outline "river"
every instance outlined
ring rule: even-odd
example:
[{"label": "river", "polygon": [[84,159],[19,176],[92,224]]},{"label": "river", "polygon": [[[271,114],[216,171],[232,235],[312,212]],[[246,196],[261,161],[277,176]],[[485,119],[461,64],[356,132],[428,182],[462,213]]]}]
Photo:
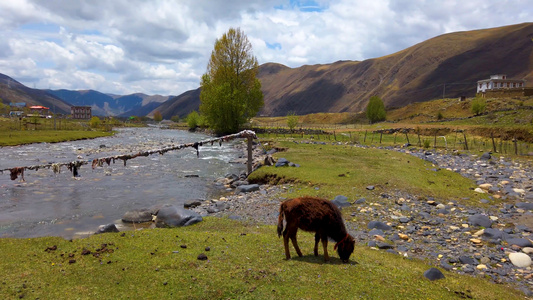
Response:
[{"label": "river", "polygon": [[[222,191],[214,185],[214,180],[229,173],[238,174],[247,168],[244,164],[230,163],[242,154],[231,142],[200,147],[199,158],[194,147],[128,160],[126,166],[120,161],[92,169],[91,164],[82,166],[79,171],[79,177],[74,178],[72,174],[66,167],[62,167],[61,173],[55,174],[52,169],[25,170],[25,182],[11,181],[9,172],[0,175],[0,237],[14,237],[21,238],[47,236],[60,236],[66,238],[84,237],[97,230],[99,226],[111,223],[120,223],[120,219],[127,210],[146,208],[158,204],[172,204],[181,205],[188,199],[207,199],[218,196]],[[129,154],[181,144],[205,140],[210,137],[200,134],[174,130],[164,130],[155,128],[118,129],[116,136],[87,140],[57,143],[43,143],[11,147],[0,147],[0,169],[25,166],[70,162],[79,159],[87,160],[121,154]]]}]

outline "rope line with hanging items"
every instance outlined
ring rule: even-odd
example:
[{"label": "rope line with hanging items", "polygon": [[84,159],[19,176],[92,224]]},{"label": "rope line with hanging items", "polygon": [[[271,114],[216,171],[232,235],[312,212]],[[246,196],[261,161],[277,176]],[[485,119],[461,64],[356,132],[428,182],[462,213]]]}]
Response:
[{"label": "rope line with hanging items", "polygon": [[141,151],[135,154],[117,155],[92,159],[93,160],[80,160],[62,163],[52,163],[20,167],[1,169],[0,173],[7,171],[9,171],[11,180],[14,180],[21,176],[21,181],[25,181],[24,176],[24,170],[33,170],[37,171],[43,168],[53,169],[54,173],[60,173],[61,167],[65,166],[73,173],[73,177],[78,177],[78,170],[82,165],[86,165],[90,163],[93,169],[97,167],[101,166],[105,163],[109,165],[117,160],[122,160],[125,167],[128,160],[140,157],[146,157],[150,155],[157,154],[163,155],[165,153],[171,151],[179,150],[190,147],[194,148],[197,153],[197,157],[199,157],[199,147],[209,143],[212,145],[217,141],[221,147],[223,142],[227,142],[237,138],[247,138],[249,141],[257,138],[255,132],[250,130],[243,130],[241,132],[216,138],[209,139],[198,142],[169,146],[158,149],[145,151]]}]

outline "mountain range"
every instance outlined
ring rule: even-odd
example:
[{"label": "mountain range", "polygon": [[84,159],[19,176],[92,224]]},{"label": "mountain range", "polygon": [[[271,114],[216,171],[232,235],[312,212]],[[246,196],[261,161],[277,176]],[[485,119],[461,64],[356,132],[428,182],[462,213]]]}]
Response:
[{"label": "mountain range", "polygon": [[[299,115],[322,112],[358,112],[364,110],[370,97],[374,95],[381,97],[388,108],[401,107],[414,102],[421,102],[444,97],[448,98],[464,96],[473,97],[476,92],[476,84],[478,80],[486,79],[495,74],[505,74],[510,78],[526,80],[526,86],[531,86],[533,81],[533,23],[520,24],[488,29],[449,33],[425,41],[403,50],[387,56],[360,61],[340,61],[330,64],[307,65],[296,68],[291,68],[277,63],[267,63],[260,66],[258,77],[261,81],[265,104],[259,114],[269,116],[282,116],[291,111]],[[174,115],[182,116],[199,107],[199,89],[178,96],[166,102],[158,109],[166,119]]]},{"label": "mountain range", "polygon": [[[386,56],[359,61],[340,61],[329,64],[305,65],[294,69],[277,63],[264,63],[259,68],[258,77],[261,81],[265,104],[259,114],[270,116],[282,116],[291,111],[299,115],[322,112],[358,112],[364,110],[370,97],[374,95],[381,97],[388,108],[401,107],[414,102],[421,102],[444,97],[448,98],[464,96],[475,96],[477,80],[487,79],[493,74],[506,74],[509,78],[526,80],[526,86],[532,86],[533,78],[533,22],[501,27],[444,34]],[[143,116],[160,111],[166,120],[176,115],[182,117],[199,108],[200,88],[188,91],[178,96],[151,96],[140,94],[121,96],[101,93],[97,91],[43,90],[31,89],[0,73],[0,97],[8,102],[26,102],[33,105],[55,106],[58,112],[69,113],[69,104],[92,106],[94,115]]]}]

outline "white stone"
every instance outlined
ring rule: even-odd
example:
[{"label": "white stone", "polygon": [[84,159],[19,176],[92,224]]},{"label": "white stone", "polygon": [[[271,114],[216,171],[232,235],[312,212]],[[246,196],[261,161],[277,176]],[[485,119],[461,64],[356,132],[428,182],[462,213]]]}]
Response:
[{"label": "white stone", "polygon": [[478,193],[484,194],[486,192],[484,190],[478,187],[478,189],[477,187],[474,191]]},{"label": "white stone", "polygon": [[521,249],[523,250],[522,251],[527,254],[533,254],[533,248],[531,247],[525,247]]},{"label": "white stone", "polygon": [[510,253],[509,256],[510,261],[516,266],[521,268],[525,268],[530,266],[532,263],[532,261],[528,254],[522,253]]},{"label": "white stone", "polygon": [[473,234],[473,236],[479,236],[483,235],[484,231],[484,229],[482,229],[478,231]]},{"label": "white stone", "polygon": [[443,204],[439,204],[435,207],[438,209],[444,209],[445,207],[445,205]]},{"label": "white stone", "polygon": [[489,216],[489,218],[493,221],[497,221],[499,218],[496,216]]},{"label": "white stone", "polygon": [[492,186],[492,184],[486,183],[484,184],[480,184],[479,187],[480,188],[484,190],[489,190]]},{"label": "white stone", "polygon": [[523,189],[517,188],[513,188],[513,191],[516,193],[520,194],[524,194],[525,192],[525,190]]}]

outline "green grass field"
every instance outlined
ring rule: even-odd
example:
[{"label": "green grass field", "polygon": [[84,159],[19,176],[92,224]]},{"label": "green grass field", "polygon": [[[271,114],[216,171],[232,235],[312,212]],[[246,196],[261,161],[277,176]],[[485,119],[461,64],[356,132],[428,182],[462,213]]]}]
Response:
[{"label": "green grass field", "polygon": [[11,146],[25,144],[38,143],[45,142],[50,143],[67,141],[84,139],[88,139],[113,135],[112,132],[80,130],[60,130],[62,131],[54,130],[31,130],[29,131],[0,131],[0,146]]},{"label": "green grass field", "polygon": [[[311,234],[301,233],[300,244],[305,256],[287,261],[284,257],[282,242],[276,235],[274,226],[260,226],[219,218],[207,218],[202,222],[192,226],[174,229],[158,229],[96,235],[88,238],[70,241],[52,237],[29,239],[0,239],[0,266],[3,271],[0,286],[0,296],[4,299],[24,298],[31,299],[224,299],[461,299],[467,297],[478,299],[521,299],[520,293],[503,285],[492,284],[485,280],[444,272],[446,278],[432,282],[424,278],[423,273],[430,267],[422,261],[405,259],[400,256],[373,250],[363,246],[357,246],[349,264],[342,264],[335,254],[329,263],[324,263],[322,256],[314,257],[312,253],[313,239]],[[206,254],[207,260],[197,260],[200,253]],[[91,254],[83,255],[83,250],[89,250]],[[55,245],[57,250],[46,250]]]}]

